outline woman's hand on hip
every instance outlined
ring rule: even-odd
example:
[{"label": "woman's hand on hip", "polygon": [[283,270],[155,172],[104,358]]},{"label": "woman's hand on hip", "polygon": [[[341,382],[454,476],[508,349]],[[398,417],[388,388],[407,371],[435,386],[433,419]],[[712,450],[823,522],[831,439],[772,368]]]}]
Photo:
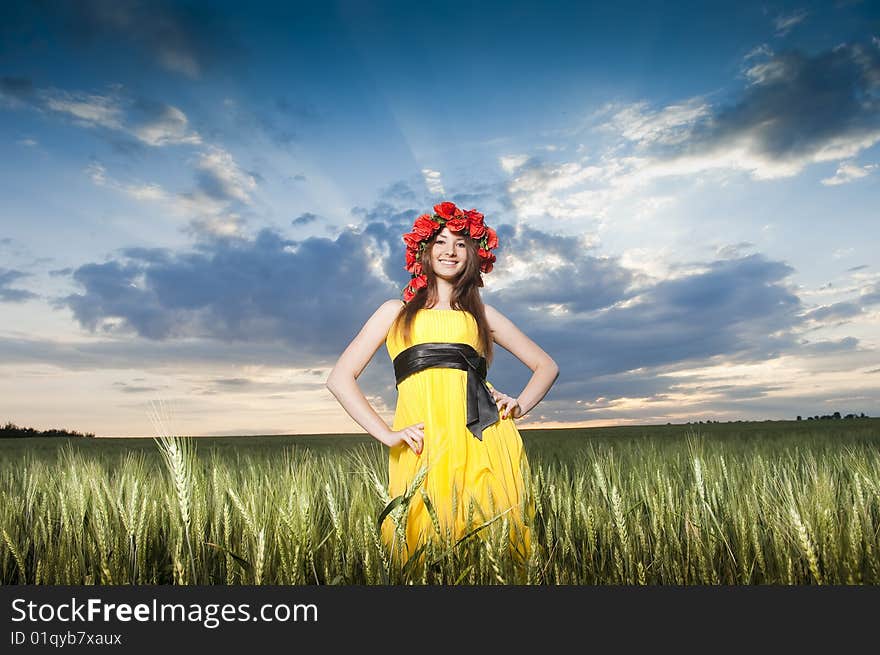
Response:
[{"label": "woman's hand on hip", "polygon": [[503,393],[492,387],[491,391],[502,418],[518,418],[522,415],[522,411],[517,399]]},{"label": "woman's hand on hip", "polygon": [[406,443],[416,455],[421,453],[423,448],[424,434],[424,422],[420,422],[415,424],[408,426],[398,431],[390,431],[383,441],[387,446],[392,447],[399,445],[401,443]]}]

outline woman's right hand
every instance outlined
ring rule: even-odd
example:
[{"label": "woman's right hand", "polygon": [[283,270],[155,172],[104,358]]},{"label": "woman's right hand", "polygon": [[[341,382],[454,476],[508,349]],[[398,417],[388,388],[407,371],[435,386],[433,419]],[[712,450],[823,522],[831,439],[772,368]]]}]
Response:
[{"label": "woman's right hand", "polygon": [[420,422],[404,428],[398,431],[390,431],[387,436],[383,441],[388,447],[393,447],[405,442],[416,455],[420,454],[423,448],[424,432],[424,422]]}]

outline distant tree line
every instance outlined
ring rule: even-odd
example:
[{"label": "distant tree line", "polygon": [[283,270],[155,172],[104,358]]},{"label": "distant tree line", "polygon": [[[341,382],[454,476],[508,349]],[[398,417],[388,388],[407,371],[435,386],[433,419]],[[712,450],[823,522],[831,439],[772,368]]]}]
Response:
[{"label": "distant tree line", "polygon": [[8,421],[5,426],[0,429],[0,438],[44,437],[78,437],[95,438],[95,433],[82,433],[75,431],[52,429],[43,431],[28,427],[20,427]]},{"label": "distant tree line", "polygon": [[[862,412],[858,415],[851,413],[841,416],[840,412],[836,411],[830,415],[824,415],[808,416],[805,420],[833,420],[844,419],[871,418]],[[795,418],[798,421],[804,420],[800,414]]]},{"label": "distant tree line", "polygon": [[[844,420],[848,419],[871,418],[863,412],[857,415],[853,413],[841,416],[840,412],[835,411],[833,414],[825,415],[808,416],[806,420],[833,420],[839,419]],[[752,420],[743,420],[739,419],[735,420],[721,421],[708,419],[704,421],[702,420],[684,423],[687,425],[717,424],[728,423],[737,423],[764,422],[760,419]],[[805,420],[801,415],[796,416],[797,421]],[[666,425],[671,426],[672,422],[667,422]]]}]

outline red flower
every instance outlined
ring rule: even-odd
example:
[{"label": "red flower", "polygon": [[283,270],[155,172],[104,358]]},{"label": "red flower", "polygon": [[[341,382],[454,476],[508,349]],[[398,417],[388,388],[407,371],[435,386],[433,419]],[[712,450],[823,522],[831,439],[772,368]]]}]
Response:
[{"label": "red flower", "polygon": [[463,217],[458,217],[447,220],[445,226],[452,232],[459,232],[467,228],[468,224],[467,218]]},{"label": "red flower", "polygon": [[488,235],[487,244],[487,248],[490,250],[494,249],[498,247],[498,243],[497,233],[491,228],[487,227],[486,231]]},{"label": "red flower", "polygon": [[464,212],[464,213],[472,223],[482,224],[484,220],[484,215],[475,209],[471,209]]},{"label": "red flower", "polygon": [[491,272],[493,268],[493,264],[496,260],[495,255],[490,253],[489,257],[484,259],[481,263],[480,268],[481,272],[487,273]]},{"label": "red flower", "polygon": [[484,215],[475,210],[469,210],[465,212],[465,214],[468,220],[468,230],[471,237],[475,239],[480,239],[485,233],[486,229],[484,223]]},{"label": "red flower", "polygon": [[436,214],[445,219],[450,219],[457,215],[461,215],[461,210],[457,208],[455,204],[451,202],[443,202],[434,206],[434,210]]},{"label": "red flower", "polygon": [[404,302],[408,302],[411,301],[415,294],[414,293],[411,289],[409,285],[405,288],[405,289],[403,293],[403,298]]},{"label": "red flower", "polygon": [[407,248],[406,253],[406,261],[405,270],[416,275],[421,273],[421,264],[418,260],[416,251]]},{"label": "red flower", "polygon": [[417,234],[423,239],[430,237],[434,232],[441,227],[439,223],[431,219],[431,215],[425,214],[418,217],[413,226],[413,233]]},{"label": "red flower", "polygon": [[419,242],[422,240],[420,236],[414,232],[403,234],[403,239],[407,245],[407,247],[417,251]]},{"label": "red flower", "polygon": [[414,291],[427,286],[427,278],[425,274],[420,274],[411,280],[410,285]]}]

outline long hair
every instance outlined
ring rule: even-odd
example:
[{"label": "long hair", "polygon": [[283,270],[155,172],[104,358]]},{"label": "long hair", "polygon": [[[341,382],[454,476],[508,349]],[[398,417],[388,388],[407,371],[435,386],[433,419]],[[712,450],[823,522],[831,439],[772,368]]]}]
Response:
[{"label": "long hair", "polygon": [[[468,237],[464,239],[468,253],[467,260],[460,274],[452,281],[453,287],[450,302],[452,309],[466,310],[475,318],[478,330],[479,353],[487,359],[487,366],[491,365],[493,354],[493,344],[490,327],[486,318],[484,304],[478,290],[483,284],[480,269],[480,260],[477,250],[478,245],[474,239]],[[418,290],[412,299],[402,307],[391,328],[399,331],[404,343],[410,343],[412,324],[418,311],[425,308],[429,304],[434,305],[438,299],[437,290],[437,278],[433,268],[432,257],[433,247],[439,231],[428,240],[420,261],[427,280],[427,286]]]}]

